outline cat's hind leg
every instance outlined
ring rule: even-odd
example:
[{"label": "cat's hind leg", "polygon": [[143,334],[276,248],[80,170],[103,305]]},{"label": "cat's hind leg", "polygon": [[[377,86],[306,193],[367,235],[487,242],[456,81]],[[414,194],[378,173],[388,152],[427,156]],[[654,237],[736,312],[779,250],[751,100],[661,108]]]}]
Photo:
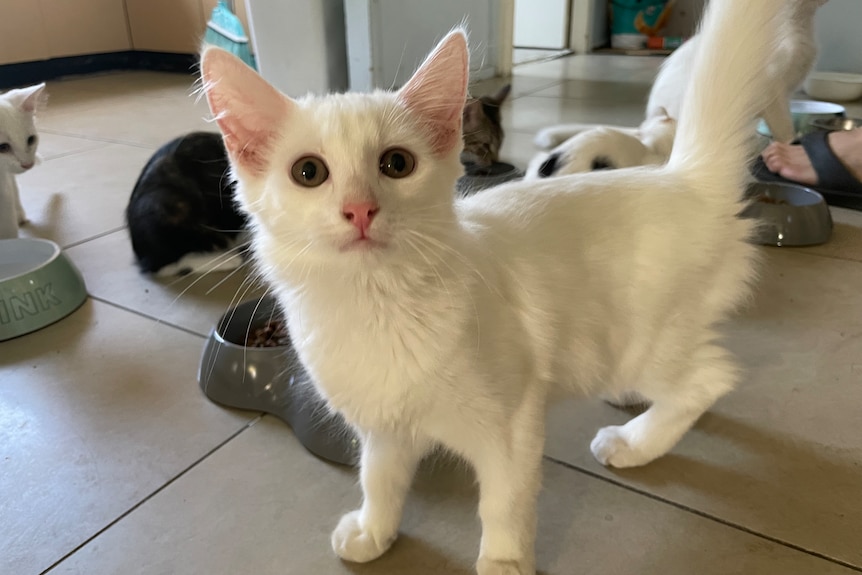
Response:
[{"label": "cat's hind leg", "polygon": [[679,382],[673,385],[654,386],[646,392],[653,404],[646,411],[621,426],[611,426],[600,429],[590,445],[591,450],[597,460],[604,465],[620,468],[640,466],[650,462],[668,452],[715,401],[733,388],[738,376],[736,367],[726,351],[714,344],[707,344],[693,354],[690,366]]},{"label": "cat's hind leg", "polygon": [[792,142],[795,136],[795,132],[792,114],[790,108],[790,104],[787,98],[783,96],[778,96],[764,109],[762,116],[770,131],[773,140],[779,142],[788,144]]},{"label": "cat's hind leg", "polygon": [[374,432],[363,435],[360,476],[363,493],[363,502],[361,508],[348,513],[343,516],[331,536],[331,544],[336,554],[344,560],[360,563],[374,560],[387,551],[397,537],[404,503],[418,465],[431,445],[429,441],[412,437],[406,432],[399,436]]}]

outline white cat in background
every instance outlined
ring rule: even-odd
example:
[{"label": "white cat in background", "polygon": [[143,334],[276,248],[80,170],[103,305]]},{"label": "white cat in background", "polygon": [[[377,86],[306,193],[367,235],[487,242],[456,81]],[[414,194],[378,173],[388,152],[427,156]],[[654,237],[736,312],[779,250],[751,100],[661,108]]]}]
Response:
[{"label": "white cat in background", "polygon": [[659,165],[665,163],[670,156],[676,131],[676,121],[664,113],[645,120],[639,128],[628,128],[608,126],[589,126],[580,124],[562,125],[544,129],[536,137],[536,144],[550,144],[551,151],[538,153],[531,161],[525,173],[525,179],[530,180],[585,172],[601,169],[615,169],[649,165]]},{"label": "white cat in background", "polygon": [[[818,51],[815,36],[814,22],[815,12],[828,0],[787,0],[786,5],[786,14],[778,30],[779,44],[772,54],[768,55],[769,65],[766,72],[771,81],[767,87],[769,98],[760,114],[769,128],[774,140],[788,144],[794,139],[795,133],[790,108],[790,100],[794,92],[800,87],[816,61]],[[663,64],[651,90],[646,110],[646,119],[662,114],[664,110],[674,118],[679,118],[682,103],[687,94],[686,86],[693,74],[693,65],[702,40],[696,35],[671,54]],[[732,42],[734,38],[728,38],[728,42]]]},{"label": "white cat in background", "polygon": [[39,106],[45,101],[44,83],[26,88],[11,90],[0,96],[0,239],[18,238],[19,225],[26,223],[27,218],[22,205],[15,176],[29,170],[37,161],[36,155],[38,140],[34,119]]},{"label": "white cat in background", "polygon": [[[614,168],[663,163],[669,156],[676,124],[664,122],[668,117],[672,120],[678,119],[688,82],[692,75],[694,59],[701,41],[697,35],[673,53],[663,64],[650,92],[644,121],[638,129],[590,124],[573,124],[553,126],[540,130],[533,141],[538,148],[551,151],[538,153],[529,164],[525,178],[534,179],[606,168]],[[766,72],[771,79],[768,101],[760,113],[776,141],[791,142],[795,136],[789,101],[813,67],[817,54],[814,26],[815,12],[828,0],[789,0],[786,6],[787,11],[778,31],[780,38],[777,48],[768,56],[769,64]]]},{"label": "white cat in background", "polygon": [[468,52],[463,31],[450,33],[399,92],[350,93],[293,100],[283,95],[228,52],[211,47],[201,55],[204,90],[227,145],[241,207],[250,215],[255,258],[284,310],[293,344],[321,394],[362,436],[362,506],[342,517],[330,539],[336,553],[347,561],[367,562],[385,553],[397,536],[404,503],[418,462],[437,445],[451,450],[473,465],[480,487],[481,542],[477,570],[482,575],[526,575],[535,573],[536,498],[540,489],[546,403],[554,391],[624,394],[635,391],[652,402],[650,408],[624,425],[601,428],[590,446],[599,462],[616,467],[641,466],[668,452],[711,404],[733,387],[740,375],[730,354],[717,344],[716,325],[749,295],[758,250],[748,242],[753,220],[737,218],[746,177],[747,139],[770,85],[764,55],[772,52],[783,0],[713,0],[709,3],[672,154],[665,166],[633,168],[506,184],[460,200],[453,191],[463,168],[460,162],[462,109],[468,82]]}]

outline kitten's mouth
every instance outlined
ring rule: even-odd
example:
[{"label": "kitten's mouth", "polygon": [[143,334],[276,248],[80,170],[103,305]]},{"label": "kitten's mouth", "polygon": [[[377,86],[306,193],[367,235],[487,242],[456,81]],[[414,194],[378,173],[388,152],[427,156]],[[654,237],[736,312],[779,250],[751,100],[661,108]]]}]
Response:
[{"label": "kitten's mouth", "polygon": [[384,243],[371,238],[366,235],[361,235],[360,237],[354,238],[342,245],[340,251],[344,252],[353,251],[367,251],[384,247]]},{"label": "kitten's mouth", "polygon": [[21,163],[20,166],[22,169],[22,170],[26,171],[30,169],[34,166],[34,163]]}]

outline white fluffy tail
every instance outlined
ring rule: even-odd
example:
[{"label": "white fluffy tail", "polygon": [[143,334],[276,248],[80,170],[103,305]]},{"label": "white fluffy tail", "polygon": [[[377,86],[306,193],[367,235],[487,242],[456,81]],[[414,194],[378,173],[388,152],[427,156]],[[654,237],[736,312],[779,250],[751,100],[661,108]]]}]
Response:
[{"label": "white fluffy tail", "polygon": [[697,53],[693,59],[692,73],[680,114],[677,131],[667,169],[698,182],[697,188],[705,197],[724,202],[728,201],[727,193],[732,190],[734,203],[739,200],[739,194],[747,176],[747,163],[751,159],[749,145],[754,134],[754,121],[767,103],[767,95],[772,93],[767,71],[768,62],[776,48],[781,20],[787,0],[710,0],[698,33],[700,39]]}]

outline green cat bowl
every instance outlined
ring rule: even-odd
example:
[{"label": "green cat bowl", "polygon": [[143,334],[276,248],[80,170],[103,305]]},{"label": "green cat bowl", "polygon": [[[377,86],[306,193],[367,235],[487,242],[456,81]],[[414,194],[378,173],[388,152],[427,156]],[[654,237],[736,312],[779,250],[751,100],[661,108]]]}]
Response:
[{"label": "green cat bowl", "polygon": [[[818,121],[825,121],[845,117],[845,107],[831,102],[825,102],[809,100],[791,100],[791,114],[796,138],[816,130],[812,123]],[[760,135],[771,138],[771,133],[765,122],[761,119],[758,124],[757,130]]]},{"label": "green cat bowl", "polygon": [[67,316],[83,304],[87,297],[84,281],[79,271],[54,242],[42,239],[0,239],[0,341],[11,339],[38,330]]}]

